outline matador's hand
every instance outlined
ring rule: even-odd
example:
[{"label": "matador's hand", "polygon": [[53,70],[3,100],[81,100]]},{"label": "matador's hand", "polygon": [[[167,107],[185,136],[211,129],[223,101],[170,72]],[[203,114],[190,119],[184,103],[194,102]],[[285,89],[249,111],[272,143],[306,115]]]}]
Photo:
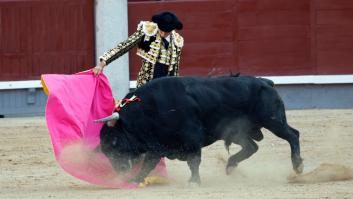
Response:
[{"label": "matador's hand", "polygon": [[94,75],[98,76],[103,70],[104,66],[105,68],[106,62],[103,60],[101,60],[97,65],[97,66],[93,68],[93,71]]},{"label": "matador's hand", "polygon": [[115,108],[119,107],[122,101],[123,100],[115,100]]}]

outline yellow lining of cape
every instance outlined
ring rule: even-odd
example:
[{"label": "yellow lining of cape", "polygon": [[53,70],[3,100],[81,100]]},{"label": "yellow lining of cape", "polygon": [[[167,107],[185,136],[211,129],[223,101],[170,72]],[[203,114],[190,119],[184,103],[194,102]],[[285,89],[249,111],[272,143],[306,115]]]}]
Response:
[{"label": "yellow lining of cape", "polygon": [[44,81],[43,76],[42,74],[41,77],[41,84],[43,88],[44,93],[49,96],[49,91]]},{"label": "yellow lining of cape", "polygon": [[147,186],[154,184],[168,184],[169,182],[168,178],[159,176],[149,176],[144,179],[144,182],[139,183],[139,188],[145,188]]}]

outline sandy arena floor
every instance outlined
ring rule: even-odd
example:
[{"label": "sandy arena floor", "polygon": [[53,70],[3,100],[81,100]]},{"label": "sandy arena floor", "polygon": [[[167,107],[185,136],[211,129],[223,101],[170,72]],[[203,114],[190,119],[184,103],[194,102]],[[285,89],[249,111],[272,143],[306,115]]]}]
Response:
[{"label": "sandy arena floor", "polygon": [[[79,180],[70,176],[61,169],[55,161],[44,117],[38,118],[18,118],[0,119],[0,198],[71,198],[120,198],[141,198],[145,199],[172,198],[191,198],[195,199],[206,198],[214,199],[219,198],[262,198],[353,198],[353,180],[348,181],[303,183],[288,183],[287,178],[292,172],[290,158],[290,151],[288,143],[269,132],[264,130],[265,139],[259,143],[259,151],[249,159],[240,164],[231,176],[225,176],[225,164],[223,160],[229,157],[221,141],[211,146],[203,149],[203,157],[200,169],[202,183],[201,187],[190,187],[187,182],[190,172],[185,162],[167,160],[168,169],[173,181],[168,185],[153,186],[141,189],[130,190],[108,189],[98,187]],[[305,164],[304,173],[311,171],[323,163],[332,163],[353,167],[353,109],[348,110],[305,110],[287,111],[288,123],[301,132],[301,149]],[[234,153],[239,148],[233,145],[230,152]]]}]

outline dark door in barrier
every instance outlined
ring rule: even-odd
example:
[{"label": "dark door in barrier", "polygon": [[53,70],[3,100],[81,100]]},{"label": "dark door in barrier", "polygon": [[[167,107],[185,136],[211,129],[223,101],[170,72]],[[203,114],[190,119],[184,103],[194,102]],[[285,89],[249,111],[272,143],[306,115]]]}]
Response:
[{"label": "dark door in barrier", "polygon": [[93,0],[30,0],[22,1],[0,0],[0,81],[17,80],[28,80],[39,79],[41,74],[48,73],[57,73],[72,74],[89,68],[94,65],[94,7]]}]

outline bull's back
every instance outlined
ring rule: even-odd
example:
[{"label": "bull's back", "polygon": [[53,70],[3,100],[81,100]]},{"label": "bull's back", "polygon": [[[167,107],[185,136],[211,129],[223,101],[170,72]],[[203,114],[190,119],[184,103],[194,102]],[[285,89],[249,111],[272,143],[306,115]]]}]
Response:
[{"label": "bull's back", "polygon": [[154,80],[136,90],[134,94],[143,100],[138,107],[141,117],[147,116],[157,120],[162,124],[166,126],[170,125],[172,127],[178,126],[186,120],[195,119],[201,120],[215,116],[218,117],[225,117],[237,114],[242,114],[251,111],[256,105],[260,94],[261,86],[267,85],[260,80],[252,77],[220,77],[216,78],[194,77],[167,77]]}]

